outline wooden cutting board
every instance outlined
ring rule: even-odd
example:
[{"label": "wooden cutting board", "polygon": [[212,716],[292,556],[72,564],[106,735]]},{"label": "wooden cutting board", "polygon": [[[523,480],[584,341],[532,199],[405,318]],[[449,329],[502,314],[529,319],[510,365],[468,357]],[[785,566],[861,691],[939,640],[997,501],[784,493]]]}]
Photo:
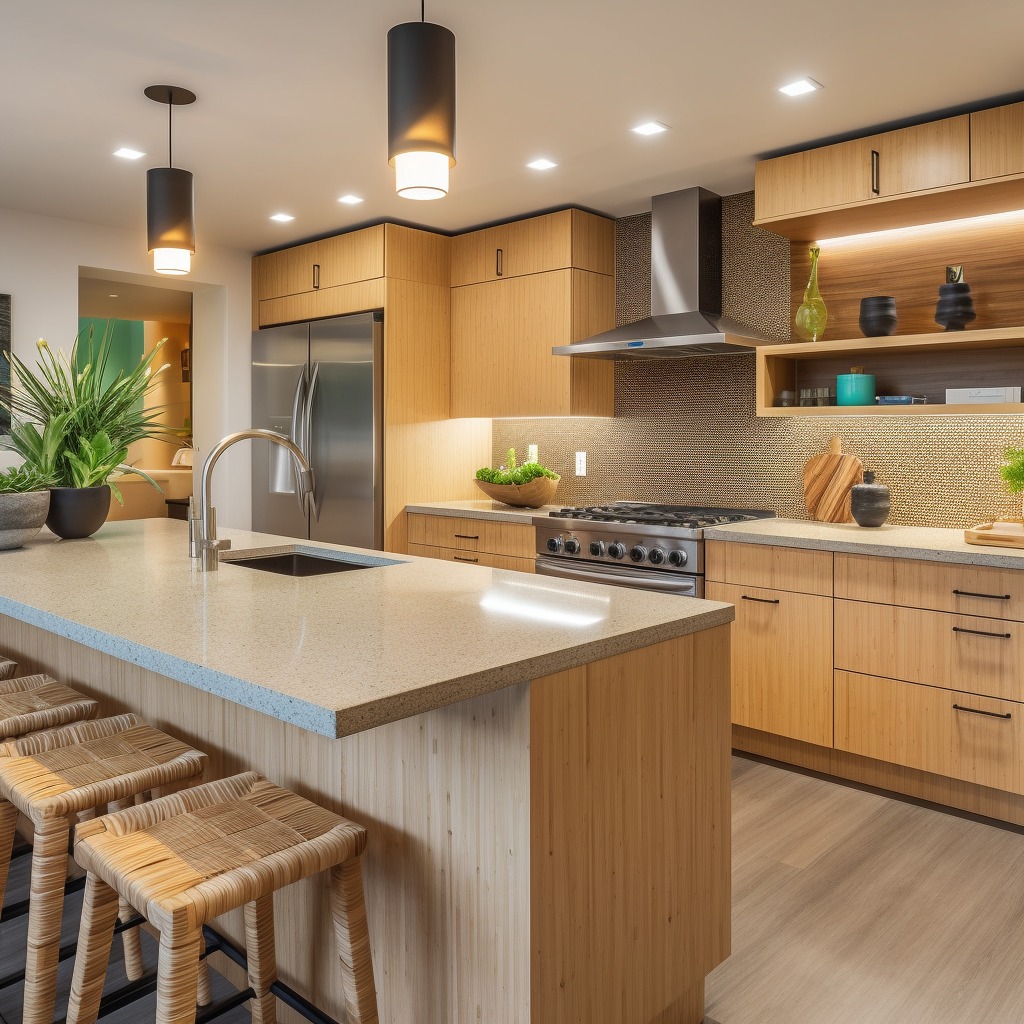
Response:
[{"label": "wooden cutting board", "polygon": [[863,481],[863,466],[860,458],[842,453],[840,438],[834,437],[830,439],[828,451],[813,457],[805,463],[803,473],[803,487],[806,507],[811,517],[817,521],[837,523],[852,522],[850,492],[853,486]]}]

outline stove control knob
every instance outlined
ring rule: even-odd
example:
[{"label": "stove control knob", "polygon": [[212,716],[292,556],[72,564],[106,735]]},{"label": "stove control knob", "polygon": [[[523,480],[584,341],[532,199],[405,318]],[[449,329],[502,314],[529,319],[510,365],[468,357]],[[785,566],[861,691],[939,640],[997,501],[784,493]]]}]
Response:
[{"label": "stove control knob", "polygon": [[550,537],[547,542],[547,550],[554,553],[560,552],[562,545],[562,541],[560,537]]},{"label": "stove control knob", "polygon": [[659,565],[664,563],[666,556],[665,551],[661,548],[656,547],[651,550],[649,556],[649,560],[652,564]]},{"label": "stove control knob", "polygon": [[577,555],[580,551],[580,543],[577,539],[571,538],[565,541],[565,553],[572,555]]},{"label": "stove control knob", "polygon": [[614,542],[608,546],[608,553],[610,557],[617,559],[623,558],[625,554],[625,549],[624,545],[618,542]]},{"label": "stove control knob", "polygon": [[682,550],[674,550],[669,553],[668,558],[671,565],[678,567],[684,566],[688,562],[688,557],[686,552]]},{"label": "stove control knob", "polygon": [[630,558],[633,562],[638,563],[643,562],[647,557],[647,549],[641,545],[635,545],[630,552]]},{"label": "stove control knob", "polygon": [[589,547],[590,555],[594,557],[602,557],[605,553],[605,544],[601,541],[591,541]]}]

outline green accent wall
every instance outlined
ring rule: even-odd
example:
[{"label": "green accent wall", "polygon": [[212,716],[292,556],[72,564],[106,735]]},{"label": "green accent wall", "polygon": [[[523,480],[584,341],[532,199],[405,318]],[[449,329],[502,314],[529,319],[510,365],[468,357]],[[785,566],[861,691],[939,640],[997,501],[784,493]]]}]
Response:
[{"label": "green accent wall", "polygon": [[91,360],[91,350],[89,342],[89,330],[93,329],[93,344],[98,345],[107,330],[112,331],[110,351],[103,379],[103,386],[109,386],[121,372],[125,376],[138,366],[144,356],[144,322],[114,319],[79,317],[79,336],[74,369],[79,374]]}]

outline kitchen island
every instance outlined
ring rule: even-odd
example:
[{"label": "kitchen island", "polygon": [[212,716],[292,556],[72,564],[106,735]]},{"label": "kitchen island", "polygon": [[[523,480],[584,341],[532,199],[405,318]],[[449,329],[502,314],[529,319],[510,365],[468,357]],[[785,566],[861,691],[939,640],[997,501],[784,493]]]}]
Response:
[{"label": "kitchen island", "polygon": [[[186,524],[168,520],[108,524],[91,541],[55,542],[47,536],[0,558],[0,647],[30,670],[44,670],[100,699],[107,714],[131,709],[209,753],[214,776],[253,769],[366,825],[370,838],[364,869],[381,1020],[391,1022],[697,1022],[703,1018],[703,978],[729,952],[729,606],[415,558],[304,544],[363,568],[299,580],[224,563],[217,573],[197,573],[187,556]],[[282,978],[339,1019],[345,1018],[323,882],[313,878],[279,898],[278,956]],[[283,539],[223,529],[239,550],[280,546]],[[221,922],[235,940],[242,934],[240,914]]]}]

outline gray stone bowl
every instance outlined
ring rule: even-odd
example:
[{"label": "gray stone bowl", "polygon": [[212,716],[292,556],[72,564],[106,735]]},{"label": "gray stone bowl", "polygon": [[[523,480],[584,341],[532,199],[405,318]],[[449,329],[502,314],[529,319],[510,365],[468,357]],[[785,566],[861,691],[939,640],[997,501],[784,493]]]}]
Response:
[{"label": "gray stone bowl", "polygon": [[46,490],[21,493],[8,493],[0,494],[0,551],[20,547],[36,536],[42,528],[48,513],[50,501],[50,492]]}]

